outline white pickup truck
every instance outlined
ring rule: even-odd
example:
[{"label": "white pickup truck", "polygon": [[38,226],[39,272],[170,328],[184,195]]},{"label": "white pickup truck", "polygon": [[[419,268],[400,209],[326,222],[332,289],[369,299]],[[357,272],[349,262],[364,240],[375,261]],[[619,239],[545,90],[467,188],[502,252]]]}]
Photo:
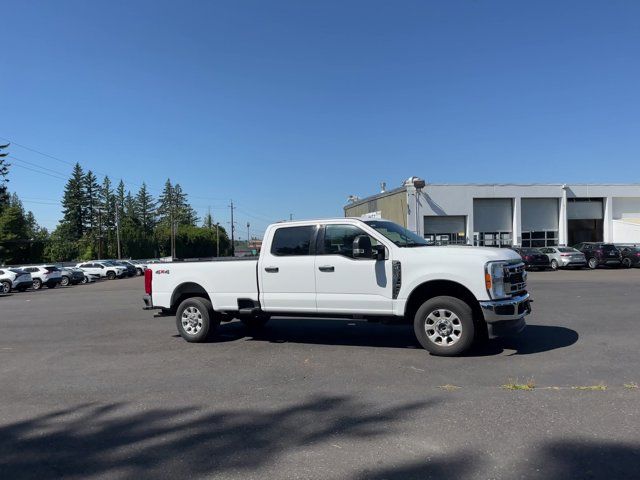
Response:
[{"label": "white pickup truck", "polygon": [[178,332],[188,342],[203,342],[213,333],[220,322],[238,318],[250,328],[260,328],[273,316],[367,319],[413,323],[416,338],[424,348],[436,355],[457,355],[468,349],[476,339],[521,333],[525,326],[524,317],[531,312],[529,294],[526,289],[526,274],[520,255],[509,249],[462,246],[429,246],[423,238],[390,221],[374,219],[339,218],[328,220],[285,222],[271,225],[266,231],[259,258],[222,259],[203,262],[174,262],[150,265],[145,274],[145,309],[161,309],[164,313],[175,314]]}]

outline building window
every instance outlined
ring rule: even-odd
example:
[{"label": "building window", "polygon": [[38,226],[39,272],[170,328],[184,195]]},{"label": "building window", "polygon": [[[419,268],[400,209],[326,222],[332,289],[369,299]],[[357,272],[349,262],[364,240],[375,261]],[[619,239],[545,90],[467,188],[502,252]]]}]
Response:
[{"label": "building window", "polygon": [[522,232],[522,247],[531,247],[536,248],[558,246],[558,230],[545,230],[543,231],[532,231]]},{"label": "building window", "polygon": [[512,246],[512,232],[474,232],[474,245],[478,246],[497,247],[507,247]]},{"label": "building window", "polygon": [[467,243],[466,237],[464,233],[456,232],[452,233],[436,233],[438,234],[428,233],[423,236],[430,245],[442,245],[463,244]]}]

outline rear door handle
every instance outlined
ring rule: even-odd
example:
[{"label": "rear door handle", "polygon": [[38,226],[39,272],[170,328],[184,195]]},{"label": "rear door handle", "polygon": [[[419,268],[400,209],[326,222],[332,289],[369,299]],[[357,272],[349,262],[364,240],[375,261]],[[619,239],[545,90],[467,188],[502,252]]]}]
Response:
[{"label": "rear door handle", "polygon": [[279,272],[279,268],[277,267],[265,267],[265,271],[269,273],[275,273]]},{"label": "rear door handle", "polygon": [[322,272],[333,272],[335,271],[335,267],[333,266],[320,266],[319,269]]}]

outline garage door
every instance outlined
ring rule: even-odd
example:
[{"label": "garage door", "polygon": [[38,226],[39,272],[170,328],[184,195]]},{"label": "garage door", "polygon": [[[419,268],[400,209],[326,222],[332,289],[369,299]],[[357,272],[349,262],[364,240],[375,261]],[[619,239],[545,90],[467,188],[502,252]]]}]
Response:
[{"label": "garage door", "polygon": [[424,237],[431,243],[440,245],[447,244],[462,244],[467,243],[466,228],[466,216],[424,216]]},{"label": "garage door", "polygon": [[500,198],[496,199],[492,198],[490,199],[474,199],[473,209],[474,215],[474,244],[488,246],[507,246],[512,244],[512,199],[508,198],[506,199]]},{"label": "garage door", "polygon": [[559,198],[523,198],[521,201],[521,215],[522,247],[539,247],[556,246],[558,242],[559,212]]}]

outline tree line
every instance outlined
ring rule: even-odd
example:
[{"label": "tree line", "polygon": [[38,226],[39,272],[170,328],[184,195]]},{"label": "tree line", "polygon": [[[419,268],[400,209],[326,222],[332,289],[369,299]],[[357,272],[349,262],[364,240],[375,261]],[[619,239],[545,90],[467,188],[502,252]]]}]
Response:
[{"label": "tree line", "polygon": [[167,180],[161,193],[156,200],[150,192],[144,182],[135,194],[126,189],[122,179],[115,187],[109,177],[105,176],[101,183],[91,169],[85,172],[80,164],[76,163],[64,189],[62,197],[62,218],[52,233],[38,226],[32,213],[26,211],[16,194],[9,194],[7,187],[9,166],[0,145],[0,264],[36,263],[42,261],[55,262],[103,258],[151,258],[171,256],[173,251],[179,258],[209,257],[229,254],[230,243],[225,229],[215,223],[209,213],[201,222],[181,186]]}]

